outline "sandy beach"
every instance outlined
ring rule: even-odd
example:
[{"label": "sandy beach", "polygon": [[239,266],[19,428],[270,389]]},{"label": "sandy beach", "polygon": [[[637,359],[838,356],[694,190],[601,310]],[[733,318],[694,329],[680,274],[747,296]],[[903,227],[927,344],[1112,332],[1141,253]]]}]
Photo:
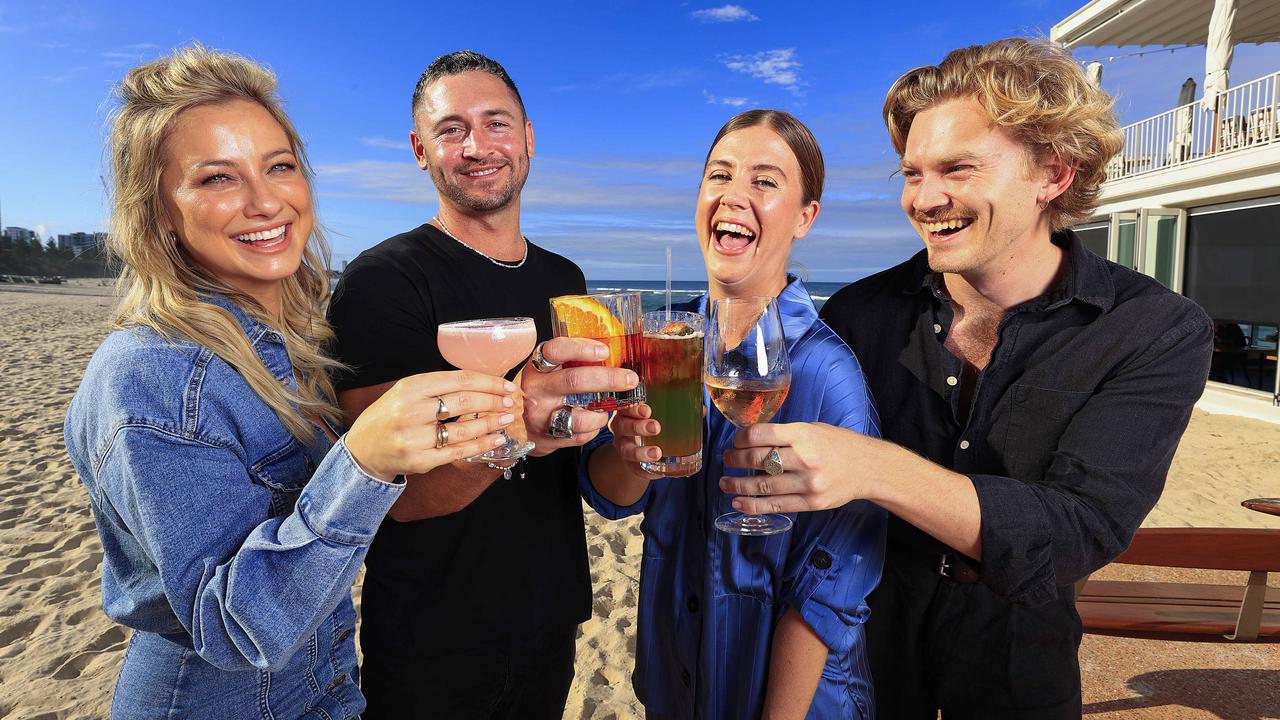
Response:
[{"label": "sandy beach", "polygon": [[[84,489],[65,454],[62,439],[63,414],[91,354],[107,332],[106,319],[113,302],[110,289],[94,281],[74,281],[67,286],[0,286],[0,394],[6,406],[0,425],[0,718],[30,720],[105,718],[129,632],[103,616],[99,591],[101,551]],[[1155,642],[1086,636],[1081,649],[1086,717],[1102,720],[1134,719],[1257,720],[1280,717],[1280,645]],[[1280,519],[1239,507],[1243,498],[1280,496],[1280,425],[1197,411],[1178,452],[1163,497],[1145,524],[1152,527],[1211,526],[1280,528]],[[587,529],[594,590],[594,617],[580,629],[576,679],[565,717],[575,720],[643,718],[630,685],[641,540],[637,521],[608,522],[588,510]],[[1243,582],[1245,574],[1166,570],[1158,576],[1209,582]],[[1108,567],[1096,577],[1154,577],[1156,570]]]}]

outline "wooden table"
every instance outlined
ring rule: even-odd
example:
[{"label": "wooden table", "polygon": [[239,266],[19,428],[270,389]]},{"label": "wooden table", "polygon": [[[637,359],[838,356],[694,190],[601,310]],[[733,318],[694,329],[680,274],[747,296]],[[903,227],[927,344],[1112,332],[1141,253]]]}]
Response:
[{"label": "wooden table", "polygon": [[1241,505],[1248,509],[1273,515],[1280,516],[1280,498],[1256,498],[1243,501]]}]

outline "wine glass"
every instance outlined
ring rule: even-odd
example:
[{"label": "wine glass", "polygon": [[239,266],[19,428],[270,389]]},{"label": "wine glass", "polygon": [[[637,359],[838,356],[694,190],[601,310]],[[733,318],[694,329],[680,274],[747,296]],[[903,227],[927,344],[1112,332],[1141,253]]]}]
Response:
[{"label": "wine glass", "polygon": [[[791,382],[791,368],[778,307],[774,298],[762,297],[728,298],[712,301],[705,339],[705,361],[703,377],[712,401],[722,414],[738,428],[769,421],[786,398]],[[736,511],[719,516],[714,525],[723,532],[756,536],[777,534],[791,529],[792,521],[782,514],[747,515]]]},{"label": "wine glass", "polygon": [[[514,367],[522,363],[533,351],[538,337],[534,319],[526,317],[508,317],[451,322],[438,325],[437,344],[443,358],[456,367],[501,377]],[[466,459],[471,462],[484,462],[490,464],[514,461],[526,456],[535,446],[532,442],[519,442],[509,436],[504,428],[498,432],[507,440],[504,444],[482,454]],[[509,469],[503,474],[509,477]]]}]

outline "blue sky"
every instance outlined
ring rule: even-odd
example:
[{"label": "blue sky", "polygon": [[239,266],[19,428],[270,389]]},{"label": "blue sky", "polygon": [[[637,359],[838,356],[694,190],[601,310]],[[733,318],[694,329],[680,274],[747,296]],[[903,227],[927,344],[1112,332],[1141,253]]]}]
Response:
[{"label": "blue sky", "polygon": [[[878,113],[888,85],[907,68],[938,62],[949,49],[1012,35],[1044,34],[1083,0],[1016,0],[892,3],[870,8],[858,2],[655,2],[651,1],[420,3],[167,2],[56,3],[0,1],[0,196],[4,223],[52,234],[105,229],[107,207],[101,184],[103,127],[111,88],[128,67],[194,40],[248,56],[275,69],[291,116],[305,138],[316,173],[319,210],[339,261],[433,216],[435,191],[413,161],[407,143],[410,97],[418,74],[436,55],[467,47],[502,61],[520,87],[537,134],[537,153],[524,197],[523,230],[533,241],[575,259],[591,279],[659,279],[666,245],[673,246],[677,279],[704,279],[691,225],[701,162],[718,127],[737,111],[754,107],[786,108],[812,127],[824,150],[829,170],[821,217],[792,257],[816,281],[849,281],[900,261],[920,247],[897,206],[901,180]],[[1117,96],[1121,122],[1132,122],[1173,107],[1184,78],[1203,78],[1203,47],[1107,61],[1102,85]],[[1240,83],[1280,69],[1280,45],[1238,46],[1231,78]],[[1081,60],[1129,55],[1139,48],[1078,50]]]}]

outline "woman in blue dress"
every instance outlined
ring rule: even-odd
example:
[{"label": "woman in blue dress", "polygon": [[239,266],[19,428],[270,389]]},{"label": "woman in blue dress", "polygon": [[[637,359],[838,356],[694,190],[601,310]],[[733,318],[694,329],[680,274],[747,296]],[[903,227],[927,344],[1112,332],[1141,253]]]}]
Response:
[{"label": "woman in blue dress", "polygon": [[[91,359],[65,422],[66,447],[88,493],[103,548],[102,591],[106,615],[133,630],[111,705],[116,720],[292,718],[355,718],[365,706],[357,681],[351,586],[380,522],[405,486],[401,474],[422,473],[502,443],[494,431],[511,421],[513,384],[477,373],[433,373],[404,378],[342,434],[323,347],[333,334],[323,316],[329,290],[327,250],[315,224],[310,182],[300,139],[280,107],[272,74],[249,61],[196,46],[129,71],[119,89],[120,105],[112,120],[110,154],[113,176],[110,248],[123,264],[115,327]],[[488,411],[482,419],[445,423],[449,408]]]},{"label": "woman in blue dress", "polygon": [[[719,477],[742,472],[724,468],[721,455],[732,446],[734,428],[714,406],[707,411],[703,471],[687,479],[648,475],[638,463],[660,457],[659,447],[638,445],[638,437],[657,434],[658,425],[644,405],[617,414],[612,431],[589,443],[580,474],[584,495],[598,512],[612,519],[642,513],[643,551],[634,686],[650,720],[785,718],[873,718],[874,709],[863,629],[868,613],[865,597],[879,581],[886,523],[883,510],[861,500],[831,511],[796,515],[792,531],[765,537],[732,536],[714,528],[714,518],[731,511],[731,498],[718,488]],[[755,109],[735,116],[720,130],[706,159],[694,218],[708,275],[709,295],[678,308],[707,313],[709,299],[756,296],[777,297],[792,364],[792,385],[774,422],[819,421],[877,436],[878,418],[854,354],[820,319],[802,281],[785,273],[792,246],[807,234],[819,213],[824,171],[822,154],[811,132],[789,113]]]}]

